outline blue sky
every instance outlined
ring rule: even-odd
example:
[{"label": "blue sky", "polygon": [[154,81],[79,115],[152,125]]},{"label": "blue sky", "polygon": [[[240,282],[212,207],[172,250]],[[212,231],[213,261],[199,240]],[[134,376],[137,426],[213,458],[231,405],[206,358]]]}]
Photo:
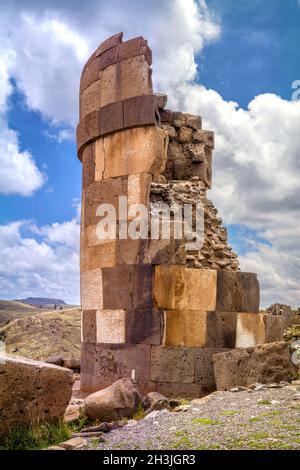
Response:
[{"label": "blue sky", "polygon": [[[156,82],[168,92],[171,104],[201,114],[209,127],[216,131],[217,146],[214,159],[214,190],[211,195],[229,228],[230,240],[236,251],[242,255],[243,269],[259,271],[264,292],[264,304],[276,300],[300,306],[300,294],[297,281],[300,270],[299,252],[294,251],[294,238],[298,232],[298,206],[291,208],[290,200],[297,201],[296,168],[299,172],[296,123],[299,107],[290,108],[291,83],[300,77],[300,6],[297,0],[206,0],[206,8],[203,2],[167,0],[162,8],[157,1],[147,1],[137,6],[137,15],[144,11],[143,20],[137,25],[133,18],[129,23],[126,2],[114,1],[119,7],[118,17],[104,9],[96,24],[91,24],[91,33],[80,24],[80,8],[77,0],[73,1],[73,12],[69,2],[46,2],[18,2],[21,27],[19,31],[10,30],[0,38],[8,50],[15,51],[14,60],[5,59],[11,88],[6,96],[5,121],[8,129],[15,131],[19,141],[18,153],[29,152],[39,173],[44,175],[44,183],[37,184],[28,195],[6,189],[0,192],[0,225],[7,227],[13,222],[28,221],[19,230],[16,252],[28,238],[37,240],[37,251],[49,245],[56,257],[59,250],[66,249],[69,257],[75,244],[62,234],[58,238],[53,235],[53,224],[61,230],[66,224],[71,233],[78,225],[77,211],[81,193],[81,165],[76,155],[74,126],[77,120],[77,87],[80,70],[89,52],[110,33],[122,28],[122,14],[127,37],[152,31],[149,40],[154,49],[154,70],[157,58],[158,69]],[[30,266],[26,265],[25,275],[20,265],[6,277],[4,265],[0,285],[0,298],[15,298],[17,289],[22,289],[22,295],[50,296],[52,292],[47,286],[48,274],[54,295],[56,266],[53,272],[39,272],[36,264],[32,269],[40,281],[30,284]],[[36,23],[46,24],[41,34],[44,41],[53,25],[48,19],[58,19],[67,29],[46,49],[50,59],[36,62],[40,81],[36,82],[34,69],[30,70],[32,56],[41,54],[36,49],[36,38],[28,39],[28,29],[22,17],[22,11]],[[62,283],[59,293],[66,301],[79,301],[78,273],[73,278],[67,270],[59,279],[72,278],[74,286]],[[61,65],[71,49],[73,56],[66,61],[64,92],[58,95],[55,81],[60,72],[58,62],[62,59]],[[169,32],[172,67],[166,59],[166,46],[158,46],[158,39]],[[285,141],[280,140],[280,154],[272,140],[279,130],[286,126]],[[8,2],[3,1],[2,17],[9,21],[11,13]],[[85,12],[90,12],[104,1],[86,1]],[[278,189],[275,193],[269,183],[283,169],[282,180],[275,181]],[[272,201],[278,199],[280,214],[269,208]],[[26,43],[24,58],[18,62],[22,40]],[[284,264],[272,264],[281,254],[284,249]],[[178,80],[174,85],[172,74],[175,63]],[[188,20],[180,25],[180,8]],[[76,49],[68,42],[71,35],[77,40]],[[274,226],[273,221],[286,218],[285,224]],[[283,239],[292,241],[288,247],[282,248]],[[193,62],[198,66],[197,75],[193,74]],[[237,102],[244,112],[228,103]],[[65,140],[59,137],[61,129],[66,134]],[[182,30],[176,34],[176,21]],[[274,152],[274,162],[270,163],[270,156]],[[51,63],[56,74],[50,74]],[[270,179],[264,174],[264,163]],[[70,267],[78,258],[72,257]],[[197,84],[204,85],[204,89],[197,88]],[[215,90],[213,97],[209,90]],[[251,111],[247,106],[252,102]],[[262,155],[258,152],[264,147]],[[284,230],[290,227],[288,234]]]}]

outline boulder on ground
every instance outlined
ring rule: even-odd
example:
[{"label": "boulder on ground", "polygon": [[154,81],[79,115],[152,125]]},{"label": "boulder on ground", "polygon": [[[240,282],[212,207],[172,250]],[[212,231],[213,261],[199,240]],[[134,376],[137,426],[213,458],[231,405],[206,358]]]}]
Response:
[{"label": "boulder on ground", "polygon": [[145,410],[151,409],[151,411],[156,410],[162,409],[169,406],[169,401],[165,396],[158,392],[150,392],[144,397],[142,401],[142,405]]},{"label": "boulder on ground", "polygon": [[68,359],[64,359],[63,363],[63,367],[73,370],[77,372],[81,371],[80,370],[80,359],[72,358]]},{"label": "boulder on ground", "polygon": [[118,420],[125,417],[131,417],[136,411],[141,399],[140,393],[138,391],[135,383],[132,379],[124,378],[115,382],[110,386],[104,389],[89,395],[85,400],[85,414],[91,419],[96,419],[109,422]]},{"label": "boulder on ground", "polygon": [[0,358],[0,436],[4,435],[17,424],[31,425],[37,422],[47,421],[48,422],[56,422],[63,419],[65,411],[70,400],[72,392],[73,378],[73,372],[67,369],[54,365],[22,358],[3,355]]},{"label": "boulder on ground", "polygon": [[297,368],[292,362],[290,355],[288,342],[274,342],[253,347],[234,349],[226,352],[214,354],[213,358],[214,368],[217,390],[229,390],[235,386],[248,386],[254,383],[270,384],[271,383],[278,383],[283,380],[290,381],[297,377]]},{"label": "boulder on ground", "polygon": [[64,363],[64,359],[63,356],[59,355],[51,355],[45,359],[45,362],[51,364],[63,367]]}]

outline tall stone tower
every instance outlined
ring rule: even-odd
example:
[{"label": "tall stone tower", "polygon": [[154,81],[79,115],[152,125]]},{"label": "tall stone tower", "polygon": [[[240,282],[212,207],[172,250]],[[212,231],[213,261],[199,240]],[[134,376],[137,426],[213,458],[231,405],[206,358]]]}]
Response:
[{"label": "tall stone tower", "polygon": [[[82,322],[82,389],[91,392],[106,387],[119,378],[134,376],[142,392],[156,390],[168,396],[199,397],[215,389],[212,359],[214,353],[239,346],[251,346],[266,341],[266,328],[264,319],[259,313],[259,285],[255,274],[240,272],[237,256],[227,242],[227,234],[217,210],[207,196],[207,191],[211,186],[211,170],[214,136],[211,131],[202,130],[201,117],[166,110],[166,95],[153,94],[151,76],[152,54],[146,40],[140,37],[123,42],[121,34],[116,34],[103,42],[87,61],[82,73],[80,85],[80,120],[77,130],[78,156],[82,162],[81,281]],[[170,207],[174,204],[202,204],[204,216],[204,241],[198,249],[187,249],[185,236],[178,240],[172,230],[171,239],[133,238],[124,236],[132,219],[132,214],[120,210],[124,200],[129,209],[134,204],[144,204],[150,213],[158,202]],[[102,204],[110,204],[116,211],[117,239],[97,237],[97,225],[101,218],[98,208]],[[177,222],[173,219],[170,224],[174,228]]]}]

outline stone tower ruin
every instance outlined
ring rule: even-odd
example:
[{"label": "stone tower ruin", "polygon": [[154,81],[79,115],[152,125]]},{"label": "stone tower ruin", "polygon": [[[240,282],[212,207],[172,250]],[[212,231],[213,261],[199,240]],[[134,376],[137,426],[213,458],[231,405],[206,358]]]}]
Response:
[{"label": "stone tower ruin", "polygon": [[[142,392],[157,391],[169,396],[198,397],[216,389],[212,361],[213,354],[231,348],[254,345],[268,341],[269,330],[264,318],[259,312],[259,284],[255,274],[240,272],[237,255],[228,244],[226,231],[217,210],[206,195],[212,184],[212,154],[214,147],[214,135],[212,131],[202,130],[201,117],[166,109],[166,95],[153,93],[151,75],[152,53],[145,38],[139,37],[123,42],[121,33],[113,36],[102,43],[89,59],[83,69],[80,85],[80,119],[77,131],[78,156],[82,163],[81,272],[82,342],[81,382],[83,391],[92,392],[106,387],[119,378],[134,377]],[[204,211],[204,242],[200,249],[186,249],[185,239],[128,238],[118,235],[116,239],[98,239],[97,224],[101,218],[97,209],[102,204],[111,204],[116,210],[118,227],[126,228],[132,216],[119,216],[120,196],[127,197],[128,208],[131,204],[144,204],[151,212],[153,204],[162,202],[167,205],[201,203]]]}]

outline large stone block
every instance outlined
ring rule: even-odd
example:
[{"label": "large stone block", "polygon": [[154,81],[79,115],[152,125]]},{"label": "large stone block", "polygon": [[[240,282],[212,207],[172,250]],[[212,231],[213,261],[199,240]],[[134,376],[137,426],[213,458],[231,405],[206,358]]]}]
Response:
[{"label": "large stone block", "polygon": [[119,196],[128,196],[128,179],[127,175],[122,177],[112,178],[107,180],[99,181],[95,181],[86,188],[85,195],[85,206],[87,207],[92,205],[109,204],[113,206],[118,214],[119,210]]},{"label": "large stone block", "polygon": [[[88,246],[86,241],[83,243],[83,247],[81,248],[80,269],[82,274],[87,272],[96,271],[100,268],[104,267],[108,268],[116,265],[116,241],[109,241],[92,246]],[[95,242],[96,240],[97,234],[93,234],[95,235]],[[89,233],[88,236],[93,237]]]},{"label": "large stone block", "polygon": [[13,427],[20,424],[29,425],[33,425],[44,421],[49,422],[58,422],[62,420],[71,397],[73,381],[73,373],[71,370],[56,366],[19,357],[1,356],[0,361],[0,437],[5,437]]},{"label": "large stone block", "polygon": [[103,309],[109,309],[147,309],[152,308],[152,265],[119,265],[112,268],[102,268],[103,284]]},{"label": "large stone block", "polygon": [[150,365],[150,345],[140,344],[136,345],[118,344],[100,344],[82,343],[81,363],[82,383],[82,390],[87,391],[99,390],[108,386],[120,378],[131,378],[133,369],[135,372],[135,377],[139,388],[140,383],[145,385],[149,383]]},{"label": "large stone block", "polygon": [[134,97],[144,95],[152,94],[152,88],[151,71],[148,63],[143,55],[139,55],[125,60],[120,61],[120,92],[119,99],[123,100]]},{"label": "large stone block", "polygon": [[99,56],[108,50],[120,44],[122,44],[123,33],[121,32],[113,35],[101,43],[98,47],[95,53],[96,57]]},{"label": "large stone block", "polygon": [[97,343],[120,344],[136,344],[140,343],[158,345],[162,343],[163,329],[163,313],[157,310],[147,309],[149,310],[105,310],[97,311]]},{"label": "large stone block", "polygon": [[195,375],[194,372],[195,361],[194,354],[194,348],[182,347],[152,346],[151,349],[151,359],[150,380],[160,382],[193,383]]},{"label": "large stone block", "polygon": [[119,59],[120,61],[143,54],[150,65],[152,64],[152,54],[151,50],[148,46],[147,41],[142,37],[137,37],[124,42],[120,45],[119,50]]},{"label": "large stone block", "polygon": [[82,119],[86,116],[93,111],[99,110],[102,105],[101,102],[101,95],[102,89],[101,91],[102,83],[99,79],[94,82],[87,88],[83,91],[80,97],[80,119]]},{"label": "large stone block", "polygon": [[216,310],[224,311],[247,312],[259,312],[259,303],[260,299],[259,284],[256,274],[241,272],[233,272],[220,270],[218,271],[217,286],[217,297]]},{"label": "large stone block", "polygon": [[80,93],[81,93],[91,85],[91,84],[99,79],[100,61],[99,57],[94,57],[92,61],[84,67],[81,77],[80,86]]},{"label": "large stone block", "polygon": [[102,53],[99,57],[99,70],[103,70],[112,65],[117,63],[119,58],[119,45],[117,45]]},{"label": "large stone block", "polygon": [[238,313],[237,316],[236,342],[236,348],[245,348],[254,346],[265,343],[266,338],[265,333],[265,328],[264,315],[256,313]]},{"label": "large stone block", "polygon": [[140,174],[144,173],[159,174],[163,171],[166,160],[167,136],[166,132],[156,126],[149,126],[140,128],[128,129],[112,134],[100,139],[96,143],[96,163],[95,174],[96,180],[100,180],[108,178],[113,178],[125,175]]},{"label": "large stone block", "polygon": [[297,375],[296,369],[291,360],[288,343],[284,342],[277,342],[256,346],[255,348],[235,349],[227,352],[216,354],[213,357],[215,375],[217,387],[217,390],[228,390],[237,385],[244,386],[248,386],[254,383],[261,383],[265,384],[272,383],[278,383],[282,380],[289,381],[293,380]]},{"label": "large stone block", "polygon": [[138,126],[155,125],[158,123],[158,119],[155,96],[153,95],[143,95],[130,98],[123,101],[124,123],[124,127],[126,128]]},{"label": "large stone block", "polygon": [[119,64],[113,64],[102,71],[100,75],[101,87],[101,106],[104,106],[121,100],[120,99],[118,93],[118,76],[117,78],[118,72]]},{"label": "large stone block", "polygon": [[82,310],[98,310],[103,308],[103,298],[102,275],[102,271],[100,268],[81,273],[81,298]]},{"label": "large stone block", "polygon": [[100,122],[99,135],[103,135],[115,132],[120,130],[124,128],[123,114],[123,110],[122,101],[112,103],[108,104],[100,109]]},{"label": "large stone block", "polygon": [[95,147],[94,143],[91,143],[84,148],[82,155],[82,186],[84,190],[88,185],[89,185],[94,182],[95,178]]},{"label": "large stone block", "polygon": [[215,390],[216,390],[216,386],[214,370],[213,359],[214,354],[222,352],[227,350],[224,348],[211,348],[205,347],[203,348],[195,348],[195,383],[201,385],[201,391],[206,394],[210,393]]},{"label": "large stone block", "polygon": [[265,342],[268,343],[279,341],[282,341],[283,337],[284,329],[284,320],[282,316],[265,314],[263,318],[264,318],[265,328]]},{"label": "large stone block", "polygon": [[236,335],[237,314],[230,312],[210,312],[194,310],[167,310],[165,313],[165,345],[170,346],[211,347],[228,348],[235,347]]},{"label": "large stone block", "polygon": [[80,121],[77,127],[77,141],[78,155],[81,160],[82,158],[82,154],[84,146],[96,138],[100,135],[100,111],[92,111]]},{"label": "large stone block", "polygon": [[153,294],[156,307],[160,309],[177,310],[215,310],[216,302],[217,270],[204,270],[188,268],[180,265],[158,265],[154,267],[153,288]]}]

